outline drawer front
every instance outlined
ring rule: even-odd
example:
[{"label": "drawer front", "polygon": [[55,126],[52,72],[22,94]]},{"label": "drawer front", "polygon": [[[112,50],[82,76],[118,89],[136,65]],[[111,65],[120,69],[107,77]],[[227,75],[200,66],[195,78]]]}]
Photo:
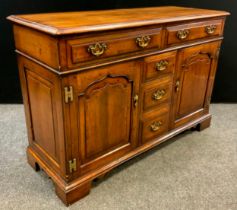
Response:
[{"label": "drawer front", "polygon": [[143,143],[147,141],[157,137],[163,134],[168,131],[169,117],[169,111],[168,105],[164,105],[164,106],[159,108],[159,111],[158,109],[150,113],[150,117],[146,118],[146,116],[141,123],[142,127],[141,125],[142,134],[141,136],[142,140],[141,142]]},{"label": "drawer front", "polygon": [[89,37],[67,40],[67,53],[68,57],[67,61],[69,67],[77,66],[83,63],[91,61],[97,62],[100,60],[114,56],[118,56],[129,53],[138,52],[142,52],[148,49],[159,49],[161,46],[162,30],[159,28],[152,29],[128,31],[125,31],[114,33],[100,35]]},{"label": "drawer front", "polygon": [[145,86],[143,92],[143,110],[146,111],[149,109],[159,105],[162,103],[170,101],[172,88],[172,78],[171,76],[167,76],[167,77],[162,78],[154,81],[146,85]]},{"label": "drawer front", "polygon": [[144,72],[143,81],[147,81],[158,78],[166,74],[173,73],[175,68],[176,55],[176,51],[172,51],[174,52],[170,52],[158,55],[147,57],[144,60],[145,64],[144,68]]},{"label": "drawer front", "polygon": [[196,22],[178,25],[167,27],[167,45],[177,44],[181,42],[194,40],[197,39],[209,37],[222,35],[223,31],[223,25],[224,23],[222,19],[218,19],[220,20],[213,20],[202,22]]}]

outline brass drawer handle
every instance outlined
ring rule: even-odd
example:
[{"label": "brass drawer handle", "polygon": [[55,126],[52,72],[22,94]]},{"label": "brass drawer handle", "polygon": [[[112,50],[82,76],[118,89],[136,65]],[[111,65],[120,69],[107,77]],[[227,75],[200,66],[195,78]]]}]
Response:
[{"label": "brass drawer handle", "polygon": [[107,45],[104,43],[96,43],[94,44],[89,46],[88,48],[88,52],[95,56],[98,56],[96,57],[103,55],[107,48]]},{"label": "brass drawer handle", "polygon": [[190,32],[188,29],[183,29],[185,30],[179,30],[176,35],[177,35],[177,38],[181,40],[184,40],[189,36]]},{"label": "brass drawer handle", "polygon": [[211,26],[206,26],[205,29],[206,33],[210,35],[214,33],[217,28],[217,26],[215,25],[209,25]]},{"label": "brass drawer handle", "polygon": [[157,90],[157,91],[153,93],[152,98],[155,100],[159,100],[163,98],[166,93],[167,92],[163,89],[161,90]]},{"label": "brass drawer handle", "polygon": [[158,71],[162,71],[166,70],[169,63],[167,60],[161,60],[160,62],[156,63],[156,68]]},{"label": "brass drawer handle", "polygon": [[144,48],[148,46],[150,42],[151,39],[150,36],[146,35],[148,36],[144,36],[138,37],[136,38],[136,42],[139,47]]},{"label": "brass drawer handle", "polygon": [[154,132],[158,130],[159,130],[162,125],[162,122],[160,121],[157,121],[153,122],[150,126],[151,130]]}]

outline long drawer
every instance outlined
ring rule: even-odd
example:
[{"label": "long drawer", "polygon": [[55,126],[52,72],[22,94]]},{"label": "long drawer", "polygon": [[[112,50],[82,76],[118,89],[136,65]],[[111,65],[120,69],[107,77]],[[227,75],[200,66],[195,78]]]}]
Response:
[{"label": "long drawer", "polygon": [[140,52],[151,49],[160,49],[162,41],[162,28],[148,28],[150,29],[138,30],[126,30],[114,32],[106,33],[99,35],[95,36],[83,37],[66,40],[67,52],[67,64],[69,68],[80,65],[89,61],[94,62],[99,62],[104,59],[115,56],[119,56],[124,55],[129,53]]},{"label": "long drawer", "polygon": [[167,26],[167,30],[166,45],[170,45],[177,44],[182,43],[180,42],[190,41],[203,38],[212,37],[222,35],[223,31],[224,22],[223,19],[215,19],[217,20],[200,21],[186,23],[175,25],[168,27]]}]

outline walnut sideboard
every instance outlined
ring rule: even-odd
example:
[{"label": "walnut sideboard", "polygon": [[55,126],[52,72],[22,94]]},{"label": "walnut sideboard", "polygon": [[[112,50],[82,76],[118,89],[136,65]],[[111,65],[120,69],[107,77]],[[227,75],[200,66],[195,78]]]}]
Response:
[{"label": "walnut sideboard", "polygon": [[178,7],[154,7],[150,8],[122,9],[116,10],[76,12],[22,15],[12,15],[7,18],[13,22],[14,36],[27,124],[29,143],[27,154],[29,164],[36,170],[42,168],[52,179],[55,184],[56,193],[67,206],[89,193],[92,180],[102,176],[113,168],[137,155],[150,149],[187,129],[194,128],[201,130],[209,126],[211,119],[209,112],[209,107],[225,21],[228,12]]}]

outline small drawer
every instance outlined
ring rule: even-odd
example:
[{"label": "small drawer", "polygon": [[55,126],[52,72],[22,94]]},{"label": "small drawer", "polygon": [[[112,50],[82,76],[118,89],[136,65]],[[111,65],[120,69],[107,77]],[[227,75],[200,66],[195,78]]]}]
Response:
[{"label": "small drawer", "polygon": [[174,51],[172,52],[164,53],[159,55],[151,56],[145,58],[144,60],[145,64],[144,69],[144,74],[143,79],[144,81],[148,81],[152,79],[155,79],[166,74],[173,73],[175,68],[176,54],[178,52]]},{"label": "small drawer", "polygon": [[223,25],[224,23],[222,19],[218,19],[220,20],[213,20],[202,22],[195,22],[172,26],[171,27],[167,27],[167,45],[177,44],[181,42],[194,40],[197,39],[209,37],[214,36],[218,36],[222,35],[223,31]]},{"label": "small drawer", "polygon": [[[142,128],[142,133],[141,137],[142,139],[142,143],[143,143],[154,138],[159,136],[164,133],[168,131],[169,119],[169,112],[159,113],[158,111],[154,111],[151,116],[152,117],[147,118],[143,118],[145,119],[141,122]],[[158,112],[159,114],[156,113]]]},{"label": "small drawer", "polygon": [[98,62],[98,61],[109,57],[118,56],[129,53],[140,52],[150,49],[160,49],[161,46],[162,30],[161,28],[148,28],[150,29],[138,30],[127,30],[110,33],[94,35],[90,37],[83,37],[67,40],[67,51],[68,59],[67,57],[68,66],[71,67],[77,65],[77,66],[81,64],[89,61],[93,61]]},{"label": "small drawer", "polygon": [[172,78],[171,76],[167,76],[167,77],[162,78],[151,82],[144,86],[143,95],[143,110],[145,111],[149,109],[159,105],[162,103],[170,101],[172,88]]}]

